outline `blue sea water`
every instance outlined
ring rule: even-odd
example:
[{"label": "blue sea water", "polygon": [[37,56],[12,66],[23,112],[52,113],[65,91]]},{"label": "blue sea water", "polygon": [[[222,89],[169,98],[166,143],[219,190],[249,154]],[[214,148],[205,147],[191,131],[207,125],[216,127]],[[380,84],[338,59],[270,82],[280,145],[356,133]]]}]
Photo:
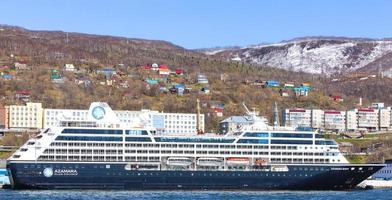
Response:
[{"label": "blue sea water", "polygon": [[351,200],[392,199],[392,189],[375,189],[373,190],[336,191],[251,191],[110,191],[88,190],[4,190],[0,190],[0,200],[78,200],[82,199],[89,200],[132,200],[139,199],[144,200],[148,199],[171,200],[181,199],[186,200],[207,200],[211,199],[216,200],[243,200],[264,199],[273,200],[277,199],[304,200],[337,200],[344,199]]}]

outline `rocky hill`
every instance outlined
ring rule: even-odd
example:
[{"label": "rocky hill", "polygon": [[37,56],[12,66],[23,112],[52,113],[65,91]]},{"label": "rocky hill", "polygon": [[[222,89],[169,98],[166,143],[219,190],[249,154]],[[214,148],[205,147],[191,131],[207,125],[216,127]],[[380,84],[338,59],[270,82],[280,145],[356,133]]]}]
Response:
[{"label": "rocky hill", "polygon": [[[392,41],[388,40],[379,40],[355,38],[321,37],[308,37],[306,38],[300,38],[275,44],[253,45],[255,46],[245,47],[238,49],[207,51],[206,54],[213,54],[217,58],[241,62],[264,65],[275,67],[292,71],[331,75],[345,73],[353,72],[357,70],[364,70],[373,71],[378,68],[377,60],[386,59],[390,59],[392,51]],[[392,65],[384,66],[384,70],[389,69]]]},{"label": "rocky hill", "polygon": [[189,55],[195,56],[199,56],[197,53],[189,51],[183,48],[164,41],[136,39],[108,36],[103,36],[87,34],[73,33],[68,33],[60,31],[33,31],[18,27],[8,26],[3,26],[0,26],[0,58],[4,59],[11,55],[16,55],[18,60],[25,60],[32,64],[38,64],[48,63],[53,64],[70,61],[81,63],[83,62],[104,65],[112,65],[121,63],[133,66],[147,63],[173,60],[177,57],[185,57]]}]

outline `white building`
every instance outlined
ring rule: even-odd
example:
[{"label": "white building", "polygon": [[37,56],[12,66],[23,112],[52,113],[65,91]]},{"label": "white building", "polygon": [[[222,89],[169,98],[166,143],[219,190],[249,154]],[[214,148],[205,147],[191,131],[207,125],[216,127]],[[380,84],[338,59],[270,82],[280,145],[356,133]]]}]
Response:
[{"label": "white building", "polygon": [[22,128],[41,129],[43,126],[43,121],[42,115],[43,117],[43,111],[42,104],[40,103],[26,103],[26,105],[11,105],[6,108],[8,108],[9,118],[9,127],[12,128]]},{"label": "white building", "polygon": [[365,108],[361,108],[363,109],[358,109],[357,115],[358,117],[358,128],[361,129],[370,131],[374,131],[378,129],[379,124],[378,117],[379,119],[378,113],[379,115],[379,111],[377,109]]},{"label": "white building", "polygon": [[283,115],[283,122],[284,126],[295,127],[310,127],[312,126],[311,119],[311,110],[296,108],[298,109],[285,109]]},{"label": "white building", "polygon": [[[122,110],[114,111],[121,123],[129,124],[132,127],[136,127],[151,126],[155,128],[159,131],[170,134],[197,134],[196,118],[197,114],[185,113],[164,113],[156,111],[148,110],[134,111]],[[88,120],[88,110],[66,109],[45,109],[44,114],[44,129],[53,126],[57,126],[59,122],[63,120],[72,121]],[[205,123],[204,122],[204,114],[201,113],[199,123],[200,121],[200,129],[204,132]]]},{"label": "white building", "polygon": [[72,64],[65,64],[63,67],[64,71],[67,71],[72,72],[76,71],[76,69],[74,65]]},{"label": "white building", "polygon": [[391,107],[385,107],[383,103],[373,103],[371,108],[354,109],[345,111],[311,109],[285,109],[283,113],[283,123],[285,126],[296,127],[311,127],[315,129],[320,129],[328,131],[334,131],[339,132],[343,131],[354,132],[358,130],[365,131],[390,130],[392,129],[392,111]]},{"label": "white building", "polygon": [[391,121],[391,109],[392,108],[389,107],[385,108],[379,109],[379,130],[388,130],[390,129]]},{"label": "white building", "polygon": [[[164,124],[165,128],[164,132],[167,133],[175,133],[173,134],[180,133],[197,133],[197,116],[196,114],[180,113],[162,113],[164,116]],[[199,123],[200,121],[200,129],[203,133],[204,131],[204,126],[205,128],[204,121],[204,114],[202,114],[201,113]]]},{"label": "white building", "polygon": [[351,110],[347,110],[346,113],[346,131],[350,131],[353,132],[357,130],[358,128],[358,127],[357,110],[355,109]]},{"label": "white building", "polygon": [[312,128],[314,128],[319,129],[323,127],[323,119],[324,111],[319,109],[312,109],[311,120]]},{"label": "white building", "polygon": [[323,128],[326,130],[336,131],[338,132],[347,130],[346,129],[346,113],[343,111],[338,111],[333,110],[329,111],[324,111],[323,120]]},{"label": "white building", "polygon": [[199,74],[197,77],[197,80],[199,84],[208,84],[209,82],[207,76],[203,74]]},{"label": "white building", "polygon": [[376,102],[378,103],[373,103],[371,104],[371,108],[377,109],[381,109],[385,107],[385,104],[382,102]]}]

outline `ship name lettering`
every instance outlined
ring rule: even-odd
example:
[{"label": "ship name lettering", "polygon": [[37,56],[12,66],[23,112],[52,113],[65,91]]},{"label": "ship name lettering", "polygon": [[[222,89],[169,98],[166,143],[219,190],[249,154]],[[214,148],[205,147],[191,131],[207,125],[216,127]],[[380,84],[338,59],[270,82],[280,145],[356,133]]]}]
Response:
[{"label": "ship name lettering", "polygon": [[331,170],[342,171],[349,170],[349,168],[342,167],[340,168],[331,168]]},{"label": "ship name lettering", "polygon": [[54,175],[61,176],[74,176],[78,175],[78,171],[74,169],[58,169],[54,170]]}]

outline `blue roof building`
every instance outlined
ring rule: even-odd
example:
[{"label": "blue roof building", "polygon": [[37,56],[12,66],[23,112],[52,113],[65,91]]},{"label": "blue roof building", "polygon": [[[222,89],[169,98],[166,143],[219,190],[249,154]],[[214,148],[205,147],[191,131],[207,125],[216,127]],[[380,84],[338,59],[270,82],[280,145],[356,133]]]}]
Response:
[{"label": "blue roof building", "polygon": [[147,79],[146,81],[149,85],[153,85],[158,84],[158,80],[152,79]]},{"label": "blue roof building", "polygon": [[279,81],[273,80],[270,80],[266,81],[266,86],[269,87],[279,87],[280,85]]},{"label": "blue roof building", "polygon": [[2,77],[5,79],[13,79],[13,76],[11,75],[3,75]]},{"label": "blue roof building", "polygon": [[297,87],[293,88],[294,93],[295,91],[296,96],[308,96],[308,93],[311,89],[311,87],[307,86],[299,86],[301,87]]},{"label": "blue roof building", "polygon": [[185,85],[181,84],[177,84],[174,86],[175,88],[176,89],[178,90],[179,89],[185,89]]}]

